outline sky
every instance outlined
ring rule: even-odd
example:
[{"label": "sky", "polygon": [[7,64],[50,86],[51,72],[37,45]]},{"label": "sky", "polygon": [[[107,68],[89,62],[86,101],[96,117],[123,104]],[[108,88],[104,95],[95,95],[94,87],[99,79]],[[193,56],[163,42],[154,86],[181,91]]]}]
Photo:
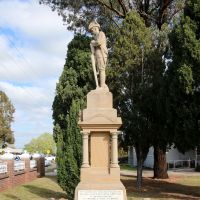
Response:
[{"label": "sky", "polygon": [[39,4],[37,0],[0,0],[0,90],[4,91],[11,101],[15,108],[14,121],[12,124],[12,130],[14,131],[15,143],[15,148],[23,148],[25,144],[29,143],[33,137],[34,139],[45,132],[53,133],[52,116],[52,104],[55,94],[55,87],[62,72],[67,50],[67,44],[73,39],[73,34],[67,30],[63,24],[62,19],[56,12],[52,12],[49,6]]}]

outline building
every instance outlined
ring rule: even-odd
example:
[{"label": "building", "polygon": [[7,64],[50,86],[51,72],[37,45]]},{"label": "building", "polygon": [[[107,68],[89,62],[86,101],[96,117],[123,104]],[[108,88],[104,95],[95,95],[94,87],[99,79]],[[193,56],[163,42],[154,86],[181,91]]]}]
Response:
[{"label": "building", "polygon": [[10,147],[5,147],[7,148],[0,149],[0,154],[3,152],[8,152],[14,154],[22,154],[24,150],[23,149],[19,149]]},{"label": "building", "polygon": [[[200,165],[200,151],[196,149],[197,150],[191,150],[183,154],[178,151],[178,149],[171,147],[166,153],[166,159],[168,164],[168,168],[188,167],[194,167],[198,165]],[[137,166],[137,160],[135,148],[132,146],[130,146],[128,152],[128,163],[132,166]],[[147,157],[144,163],[144,167],[153,168],[154,162],[154,149],[152,146],[149,150]]]}]

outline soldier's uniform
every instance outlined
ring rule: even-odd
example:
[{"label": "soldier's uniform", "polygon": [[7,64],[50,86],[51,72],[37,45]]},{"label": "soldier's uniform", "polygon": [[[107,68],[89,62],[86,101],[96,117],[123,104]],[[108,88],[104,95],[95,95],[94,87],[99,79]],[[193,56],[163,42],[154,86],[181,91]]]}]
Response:
[{"label": "soldier's uniform", "polygon": [[[95,57],[95,64],[100,76],[100,87],[104,87],[105,85],[105,70],[107,61],[108,53],[107,47],[106,44],[106,37],[104,33],[105,32],[100,31],[99,33],[94,35],[94,40],[91,41],[90,45],[92,53]],[[100,28],[100,26],[98,23],[94,22],[91,22],[89,26],[89,30],[90,30],[94,27],[96,27]]]}]

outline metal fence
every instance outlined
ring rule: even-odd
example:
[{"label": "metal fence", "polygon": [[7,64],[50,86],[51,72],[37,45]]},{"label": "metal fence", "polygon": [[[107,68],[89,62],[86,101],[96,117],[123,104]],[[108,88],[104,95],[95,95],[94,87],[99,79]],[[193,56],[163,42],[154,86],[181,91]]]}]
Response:
[{"label": "metal fence", "polygon": [[0,174],[6,174],[8,172],[7,169],[7,163],[5,161],[4,163],[0,163]]},{"label": "metal fence", "polygon": [[195,166],[195,160],[190,160],[191,159],[187,160],[170,160],[167,162],[168,166],[168,169],[173,168],[194,168]]},{"label": "metal fence", "polygon": [[35,160],[30,160],[30,169],[33,169],[37,167],[37,161]]},{"label": "metal fence", "polygon": [[20,171],[25,169],[25,162],[23,161],[14,161],[14,171]]}]

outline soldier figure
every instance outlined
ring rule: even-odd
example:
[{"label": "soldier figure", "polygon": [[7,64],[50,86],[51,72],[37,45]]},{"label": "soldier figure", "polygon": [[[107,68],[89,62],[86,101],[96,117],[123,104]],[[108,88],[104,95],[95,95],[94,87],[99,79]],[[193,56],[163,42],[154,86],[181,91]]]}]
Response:
[{"label": "soldier figure", "polygon": [[[96,85],[98,88],[99,86],[102,88],[107,88],[107,86],[105,83],[106,77],[105,72],[107,60],[108,52],[106,45],[106,38],[104,32],[100,31],[100,25],[96,22],[91,22],[89,25],[89,31],[93,34],[94,38],[95,39],[91,41],[90,45],[92,54],[91,55],[92,64],[95,77]],[[97,73],[99,73],[99,83],[97,77]]]}]

